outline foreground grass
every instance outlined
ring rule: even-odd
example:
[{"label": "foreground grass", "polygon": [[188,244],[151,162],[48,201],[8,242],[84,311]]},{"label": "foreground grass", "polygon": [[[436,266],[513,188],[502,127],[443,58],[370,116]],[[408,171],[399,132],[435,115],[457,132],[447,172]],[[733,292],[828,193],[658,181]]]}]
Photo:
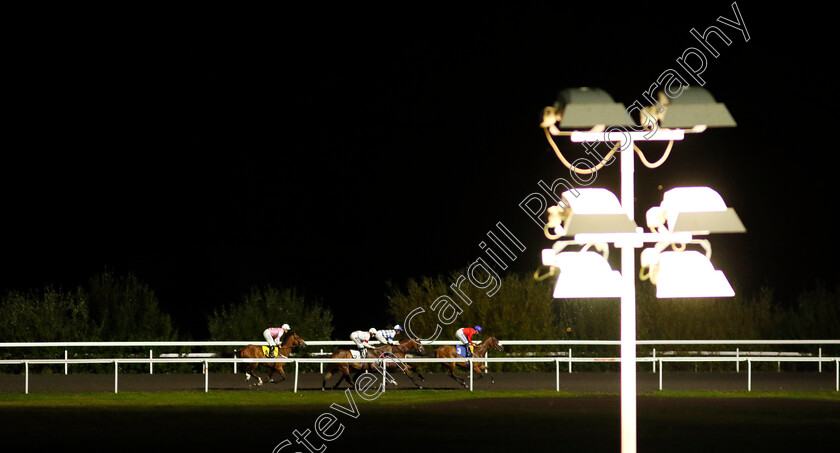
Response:
[{"label": "foreground grass", "polygon": [[[124,407],[129,408],[201,407],[272,406],[328,406],[334,402],[342,403],[347,398],[343,391],[315,392],[294,392],[177,392],[156,393],[134,392],[112,393],[82,393],[0,394],[0,409],[49,407],[80,408]],[[610,397],[618,394],[602,394],[523,390],[501,391],[473,391],[424,390],[388,392],[370,401],[361,398],[353,391],[353,396],[359,405],[410,405],[481,399],[508,398],[570,398],[599,396]],[[840,392],[832,391],[804,392],[686,391],[660,391],[662,392],[640,394],[639,398],[752,398],[756,399],[777,398],[807,400],[823,400],[840,402]]]}]

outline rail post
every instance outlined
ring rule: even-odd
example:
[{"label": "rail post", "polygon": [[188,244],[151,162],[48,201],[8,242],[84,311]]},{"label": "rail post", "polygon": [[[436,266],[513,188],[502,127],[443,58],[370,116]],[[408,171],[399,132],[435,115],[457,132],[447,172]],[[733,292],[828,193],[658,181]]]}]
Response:
[{"label": "rail post", "polygon": [[818,362],[818,372],[821,373],[822,371],[822,362],[821,357],[822,359],[822,353],[821,355],[822,347],[818,348],[818,358],[820,359]]},{"label": "rail post", "polygon": [[298,389],[298,385],[299,367],[299,362],[296,358],[295,361],[295,366],[294,387],[294,393],[297,393]]},{"label": "rail post", "polygon": [[748,357],[747,359],[748,369],[748,391],[751,391],[751,361]]},{"label": "rail post", "polygon": [[118,393],[118,360],[114,359],[115,371],[114,389],[114,393]]},{"label": "rail post", "polygon": [[840,391],[840,359],[835,359],[835,368],[836,372],[835,381],[835,389],[836,391]]},{"label": "rail post", "polygon": [[572,362],[571,357],[572,359],[572,350],[573,349],[569,348],[568,357],[569,358],[568,365],[568,372],[571,373],[572,373]]},{"label": "rail post", "polygon": [[66,375],[70,374],[68,372],[69,363],[67,362],[68,358],[68,351],[66,348],[64,351],[65,366],[64,367],[64,374]]},{"label": "rail post", "polygon": [[149,374],[152,375],[153,373],[153,351],[151,348],[149,351],[149,356],[150,360],[149,365]]},{"label": "rail post", "polygon": [[663,379],[663,364],[661,359],[659,359],[659,390],[662,391],[663,387],[662,381]]},{"label": "rail post", "polygon": [[[653,348],[652,353],[652,358],[655,360],[652,360],[652,372],[655,374],[657,371],[656,360],[656,350],[657,349]],[[660,366],[660,372],[661,370],[661,364]],[[660,389],[661,391],[661,387],[660,385]]]},{"label": "rail post", "polygon": [[739,373],[740,371],[740,359],[739,361],[740,355],[740,349],[738,348],[736,348],[736,373]]},{"label": "rail post", "polygon": [[29,365],[28,361],[24,361],[25,369],[25,394],[29,394]]},{"label": "rail post", "polygon": [[469,386],[471,393],[473,390],[473,360],[474,359],[470,358],[468,359],[468,363],[470,370],[469,378],[470,380],[470,386]]},{"label": "rail post", "polygon": [[556,360],[555,358],[556,366],[556,391],[559,392],[560,390],[560,360],[558,357]]},{"label": "rail post", "polygon": [[204,369],[205,383],[205,393],[209,393],[209,367],[208,362],[206,359],[203,364]]}]

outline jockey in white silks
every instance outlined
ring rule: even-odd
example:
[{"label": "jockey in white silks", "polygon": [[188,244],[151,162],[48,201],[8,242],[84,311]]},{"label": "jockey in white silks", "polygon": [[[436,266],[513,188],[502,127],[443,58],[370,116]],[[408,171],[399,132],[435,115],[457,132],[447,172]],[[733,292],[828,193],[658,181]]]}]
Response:
[{"label": "jockey in white silks", "polygon": [[263,335],[267,342],[270,350],[268,358],[274,358],[274,351],[275,347],[281,346],[281,340],[284,335],[290,330],[290,326],[288,324],[284,324],[280,327],[271,327],[264,330]]},{"label": "jockey in white silks", "polygon": [[377,331],[375,328],[372,328],[367,331],[355,331],[351,333],[350,338],[356,345],[362,356],[364,359],[365,355],[366,349],[373,349],[373,346],[368,343],[375,336]]}]

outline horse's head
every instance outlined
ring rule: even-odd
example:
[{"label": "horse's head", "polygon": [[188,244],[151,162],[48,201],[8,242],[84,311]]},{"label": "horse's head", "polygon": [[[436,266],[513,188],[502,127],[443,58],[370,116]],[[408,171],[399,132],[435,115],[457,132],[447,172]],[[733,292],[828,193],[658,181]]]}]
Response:
[{"label": "horse's head", "polygon": [[425,354],[425,349],[419,339],[415,338],[409,338],[400,343],[408,350],[415,349],[421,355]]},{"label": "horse's head", "polygon": [[295,332],[290,332],[287,336],[284,342],[284,346],[293,348],[296,347],[306,347],[305,341]]},{"label": "horse's head", "polygon": [[502,351],[503,347],[495,336],[491,336],[483,343],[486,345],[487,349],[492,349],[496,351]]}]

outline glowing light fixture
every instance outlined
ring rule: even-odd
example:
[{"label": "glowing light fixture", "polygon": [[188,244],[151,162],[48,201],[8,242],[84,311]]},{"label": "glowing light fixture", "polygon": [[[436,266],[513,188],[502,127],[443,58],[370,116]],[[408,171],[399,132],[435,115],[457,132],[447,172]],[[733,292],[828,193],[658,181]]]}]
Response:
[{"label": "glowing light fixture", "polygon": [[548,228],[553,228],[557,236],[572,236],[583,233],[602,233],[635,232],[637,227],[634,221],[630,219],[614,194],[607,189],[599,188],[583,188],[563,192],[561,196],[561,203],[557,206],[550,208]]},{"label": "glowing light fixture", "polygon": [[553,295],[554,298],[618,298],[622,296],[621,279],[620,272],[613,270],[603,255],[592,251],[556,252],[552,249],[545,249],[543,253],[543,265],[552,266],[559,268],[559,276],[556,283]]},{"label": "glowing light fixture", "polygon": [[674,251],[659,251],[659,246],[643,250],[641,257],[642,270],[639,276],[643,279],[649,279],[657,287],[657,298],[698,298],[721,297],[733,297],[735,293],[722,271],[715,269],[710,261],[708,249],[706,255],[694,250]]},{"label": "glowing light fixture", "polygon": [[666,230],[672,232],[713,233],[739,233],[747,231],[734,209],[726,206],[721,196],[714,190],[708,187],[679,187],[665,192],[662,204],[658,207],[651,208],[647,213],[646,219],[649,228],[658,231]]}]

